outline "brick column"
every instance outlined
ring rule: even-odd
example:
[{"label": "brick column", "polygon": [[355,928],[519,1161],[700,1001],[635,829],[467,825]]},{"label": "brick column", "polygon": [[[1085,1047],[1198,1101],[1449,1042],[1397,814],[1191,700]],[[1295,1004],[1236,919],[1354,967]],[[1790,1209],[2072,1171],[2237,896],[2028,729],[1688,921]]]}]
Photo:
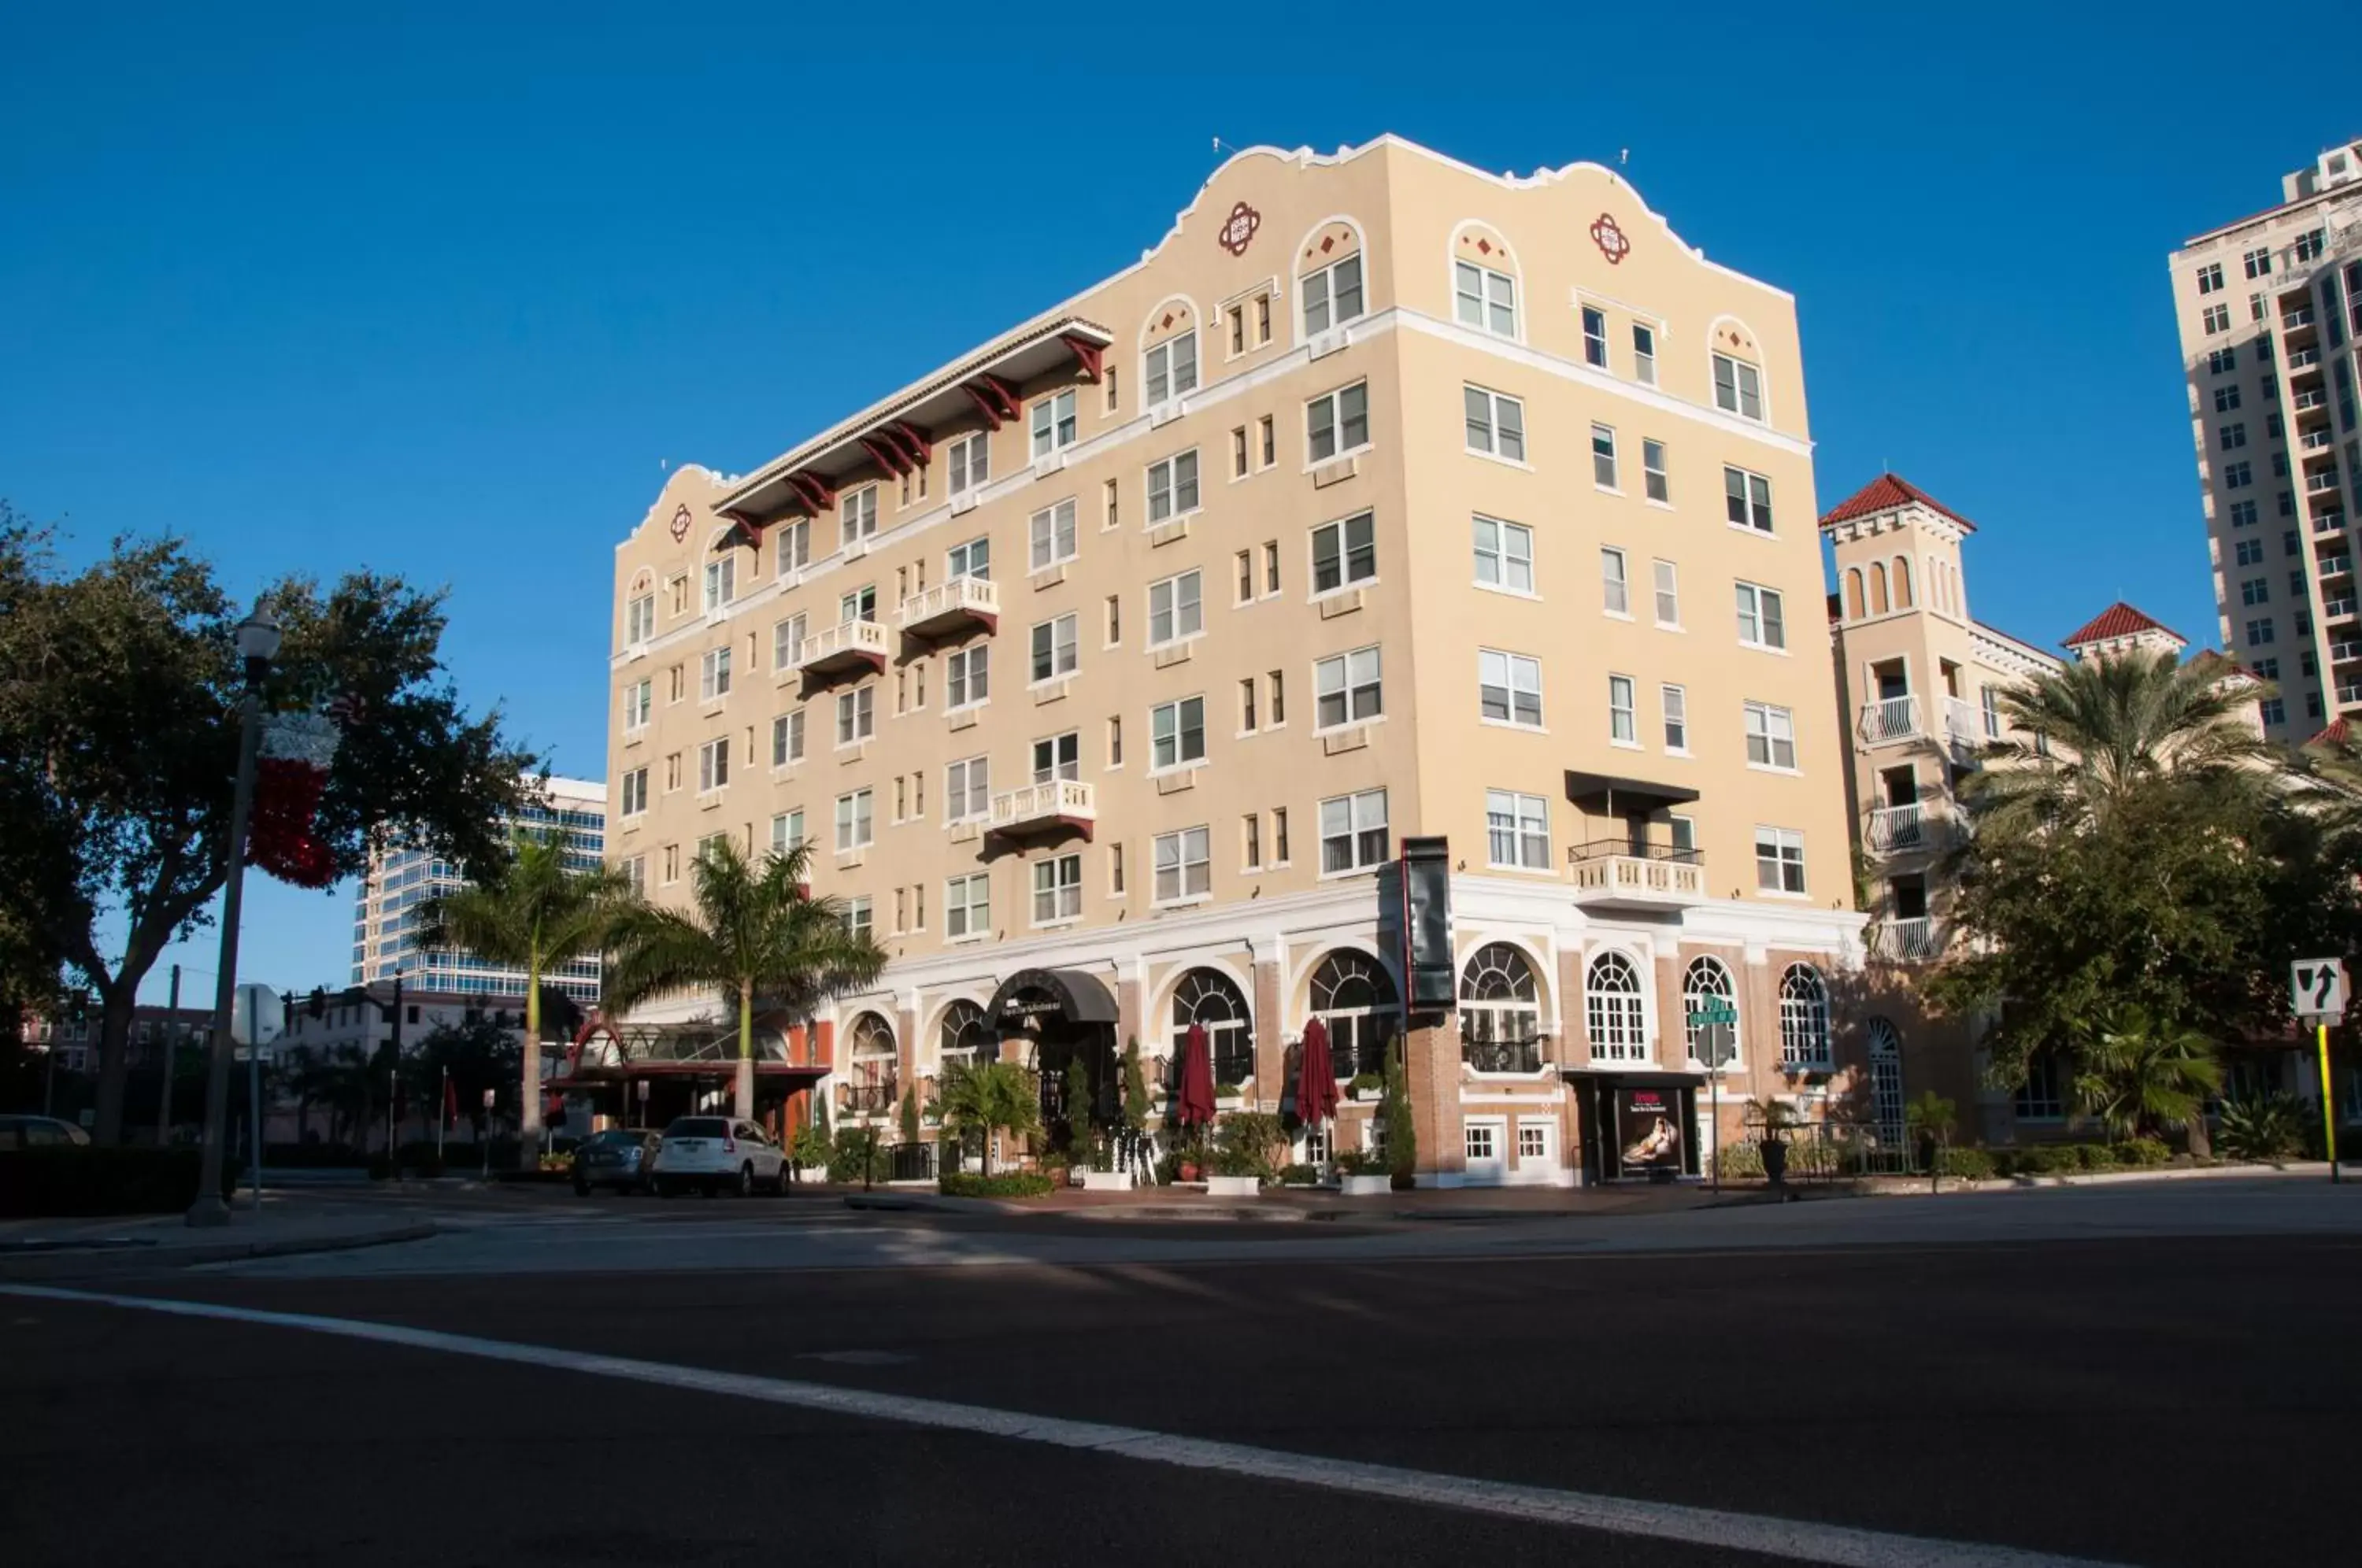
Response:
[{"label": "brick column", "polygon": [[1459,1097],[1460,1067],[1457,1032],[1450,1023],[1415,1028],[1406,1035],[1406,1075],[1418,1150],[1418,1169],[1423,1185],[1434,1185],[1440,1174],[1462,1172],[1465,1163],[1463,1132]]}]

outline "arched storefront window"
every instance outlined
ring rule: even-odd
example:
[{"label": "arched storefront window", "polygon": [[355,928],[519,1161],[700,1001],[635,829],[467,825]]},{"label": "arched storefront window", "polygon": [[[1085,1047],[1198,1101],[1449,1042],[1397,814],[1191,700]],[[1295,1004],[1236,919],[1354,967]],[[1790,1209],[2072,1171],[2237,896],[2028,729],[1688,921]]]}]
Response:
[{"label": "arched storefront window", "polygon": [[1477,949],[1464,965],[1460,990],[1462,1060],[1479,1071],[1531,1072],[1540,1067],[1539,987],[1533,969],[1520,950],[1507,943],[1493,943]]},{"label": "arched storefront window", "polygon": [[960,999],[948,1004],[942,1013],[939,1027],[939,1077],[955,1068],[994,1059],[996,1043],[986,1025],[984,1010],[977,1002]]},{"label": "arched storefront window", "polygon": [[1891,1144],[1900,1144],[1906,1138],[1906,1113],[1899,1035],[1889,1020],[1875,1016],[1867,1024],[1867,1036],[1871,1110],[1881,1140]]},{"label": "arched storefront window", "polygon": [[1827,990],[1819,974],[1809,965],[1799,963],[1789,966],[1783,975],[1779,989],[1783,1065],[1793,1068],[1826,1070],[1831,1066]]},{"label": "arched storefront window", "polygon": [[1245,999],[1235,982],[1219,970],[1203,968],[1189,970],[1174,989],[1169,1057],[1177,1069],[1190,1025],[1203,1026],[1208,1036],[1216,1083],[1239,1085],[1254,1076],[1254,1050],[1253,1028]]},{"label": "arched storefront window", "polygon": [[[1689,1059],[1700,1062],[1699,1026],[1686,1021],[1690,1014],[1710,1000],[1730,1003],[1736,1011],[1736,987],[1731,972],[1722,961],[1710,955],[1702,955],[1692,960],[1684,971],[1683,985],[1685,1045]],[[1738,1025],[1730,1025],[1730,1043],[1735,1063],[1740,1040]]]},{"label": "arched storefront window", "polygon": [[845,1109],[857,1113],[879,1113],[893,1109],[897,1089],[897,1050],[891,1027],[880,1014],[868,1010],[855,1017],[850,1033],[850,1071]]},{"label": "arched storefront window", "polygon": [[1369,955],[1341,949],[1325,956],[1313,974],[1310,985],[1310,1015],[1321,1020],[1328,1030],[1335,1075],[1341,1079],[1384,1071],[1385,1051],[1400,1029],[1400,1010],[1396,988],[1384,967]]},{"label": "arched storefront window", "polygon": [[1645,1000],[1639,973],[1628,956],[1611,949],[1598,954],[1587,967],[1585,982],[1586,1016],[1592,1060],[1614,1063],[1641,1062],[1648,1059]]}]

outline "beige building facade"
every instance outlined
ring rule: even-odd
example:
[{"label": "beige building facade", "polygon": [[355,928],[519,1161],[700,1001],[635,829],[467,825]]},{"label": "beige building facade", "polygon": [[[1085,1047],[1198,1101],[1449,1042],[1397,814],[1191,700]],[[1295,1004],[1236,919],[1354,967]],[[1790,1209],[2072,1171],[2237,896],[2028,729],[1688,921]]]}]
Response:
[{"label": "beige building facade", "polygon": [[[616,551],[607,854],[659,901],[686,900],[700,845],[720,835],[758,852],[811,841],[814,890],[847,900],[893,960],[877,987],[777,1033],[786,1114],[815,1064],[838,1114],[882,1117],[963,1055],[1013,1053],[1050,1071],[1080,1052],[1105,1089],[1113,1052],[1136,1038],[1156,1074],[1197,1023],[1240,1106],[1293,1107],[1295,1046],[1318,1016],[1349,1080],[1406,1038],[1425,1182],[1565,1182],[1699,1167],[1705,1090],[1683,1020],[1694,1000],[1727,996],[1741,1018],[1725,1094],[1826,1095],[1859,1050],[1841,1002],[1862,957],[1844,810],[1845,741],[1816,637],[1823,587],[1794,299],[1705,259],[1601,166],[1497,177],[1390,137],[1330,156],[1258,149],[1231,159],[1142,260],[741,476],[682,468]],[[1413,834],[1449,840],[1451,1007],[1407,1014],[1399,844]],[[1348,1097],[1333,1146],[1371,1147],[1373,1106]]]},{"label": "beige building facade", "polygon": [[2279,690],[2259,702],[2268,734],[2301,742],[2336,718],[2362,711],[2362,613],[2358,614],[2353,521],[2362,513],[2362,392],[2356,344],[2362,343],[2362,139],[2323,150],[2309,166],[2285,174],[2279,205],[2189,239],[2169,260],[2224,648]]}]

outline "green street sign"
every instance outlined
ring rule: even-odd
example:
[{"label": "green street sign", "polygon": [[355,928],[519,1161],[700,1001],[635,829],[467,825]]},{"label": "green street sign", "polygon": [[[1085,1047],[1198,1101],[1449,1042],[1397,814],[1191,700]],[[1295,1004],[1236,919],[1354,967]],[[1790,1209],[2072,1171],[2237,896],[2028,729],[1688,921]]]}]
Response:
[{"label": "green street sign", "polygon": [[1687,1020],[1693,1026],[1723,1025],[1735,1025],[1738,1019],[1734,1007],[1729,1002],[1710,1002],[1687,1012]]}]

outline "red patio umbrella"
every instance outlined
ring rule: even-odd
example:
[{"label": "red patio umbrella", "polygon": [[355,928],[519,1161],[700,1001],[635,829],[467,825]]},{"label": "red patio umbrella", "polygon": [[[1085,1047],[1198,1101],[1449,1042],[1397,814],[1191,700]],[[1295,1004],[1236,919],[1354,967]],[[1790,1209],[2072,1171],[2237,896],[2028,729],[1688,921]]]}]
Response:
[{"label": "red patio umbrella", "polygon": [[1339,1102],[1329,1036],[1323,1020],[1310,1019],[1302,1035],[1297,1101],[1297,1119],[1308,1127],[1318,1127],[1333,1117]]},{"label": "red patio umbrella", "polygon": [[1178,1094],[1175,1109],[1175,1119],[1181,1126],[1209,1124],[1215,1117],[1215,1099],[1209,1041],[1202,1025],[1192,1023],[1185,1037]]}]

